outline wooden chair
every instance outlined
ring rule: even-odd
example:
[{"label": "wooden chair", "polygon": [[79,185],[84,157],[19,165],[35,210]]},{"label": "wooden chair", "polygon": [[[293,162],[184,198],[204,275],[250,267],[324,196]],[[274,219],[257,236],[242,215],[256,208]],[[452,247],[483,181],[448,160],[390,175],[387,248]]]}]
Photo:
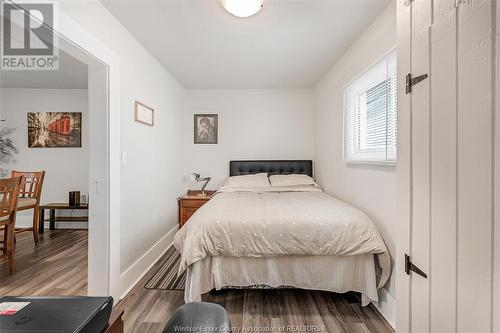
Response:
[{"label": "wooden chair", "polygon": [[35,172],[30,172],[14,171],[14,170],[10,173],[12,178],[21,176],[22,178],[17,207],[17,211],[33,209],[33,223],[32,227],[26,228],[16,228],[15,234],[22,232],[29,231],[33,231],[33,234],[35,243],[39,242],[38,226],[39,220],[39,208],[43,182],[45,171]]},{"label": "wooden chair", "polygon": [[15,221],[17,205],[21,183],[21,177],[15,177],[17,178],[0,179],[0,227],[4,227],[4,236],[3,245],[1,249],[4,257],[7,257],[10,272],[13,273],[15,269],[14,258],[14,241]]}]

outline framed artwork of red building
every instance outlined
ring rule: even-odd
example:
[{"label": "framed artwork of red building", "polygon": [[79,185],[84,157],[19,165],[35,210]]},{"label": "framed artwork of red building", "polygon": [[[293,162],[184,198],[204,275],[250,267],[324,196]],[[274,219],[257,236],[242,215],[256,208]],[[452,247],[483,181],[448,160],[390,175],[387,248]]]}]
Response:
[{"label": "framed artwork of red building", "polygon": [[33,148],[47,148],[70,147],[82,147],[82,113],[78,112],[38,112],[36,113],[30,112],[27,114],[28,126],[28,147]]}]

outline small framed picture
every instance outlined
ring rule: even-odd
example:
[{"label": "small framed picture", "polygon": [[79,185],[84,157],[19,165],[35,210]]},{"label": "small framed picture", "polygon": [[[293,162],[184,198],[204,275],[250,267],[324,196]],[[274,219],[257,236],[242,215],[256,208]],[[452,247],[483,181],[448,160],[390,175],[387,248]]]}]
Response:
[{"label": "small framed picture", "polygon": [[194,144],[218,144],[218,114],[194,114]]},{"label": "small framed picture", "polygon": [[142,103],[137,101],[135,101],[134,110],[134,120],[137,122],[150,126],[154,127],[154,109],[153,109]]}]

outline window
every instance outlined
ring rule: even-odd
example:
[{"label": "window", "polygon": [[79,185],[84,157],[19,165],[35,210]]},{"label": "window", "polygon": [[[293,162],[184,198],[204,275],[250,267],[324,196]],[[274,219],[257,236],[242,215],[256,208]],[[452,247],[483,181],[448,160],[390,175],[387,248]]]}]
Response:
[{"label": "window", "polygon": [[396,87],[397,81],[396,58],[396,51],[393,51],[346,86],[344,92],[344,160],[351,162],[360,162],[395,163],[397,151],[397,94]]}]

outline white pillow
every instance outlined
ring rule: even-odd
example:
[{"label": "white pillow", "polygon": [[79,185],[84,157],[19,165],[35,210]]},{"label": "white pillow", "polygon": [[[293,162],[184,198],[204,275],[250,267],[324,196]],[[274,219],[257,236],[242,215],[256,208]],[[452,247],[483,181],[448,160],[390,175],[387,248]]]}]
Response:
[{"label": "white pillow", "polygon": [[221,189],[244,188],[269,188],[270,186],[269,180],[267,174],[268,173],[260,173],[258,174],[254,174],[238,176],[233,176],[228,178],[225,183]]},{"label": "white pillow", "polygon": [[272,187],[295,186],[319,186],[315,183],[313,178],[307,175],[301,174],[292,174],[288,175],[271,175],[269,178]]}]

